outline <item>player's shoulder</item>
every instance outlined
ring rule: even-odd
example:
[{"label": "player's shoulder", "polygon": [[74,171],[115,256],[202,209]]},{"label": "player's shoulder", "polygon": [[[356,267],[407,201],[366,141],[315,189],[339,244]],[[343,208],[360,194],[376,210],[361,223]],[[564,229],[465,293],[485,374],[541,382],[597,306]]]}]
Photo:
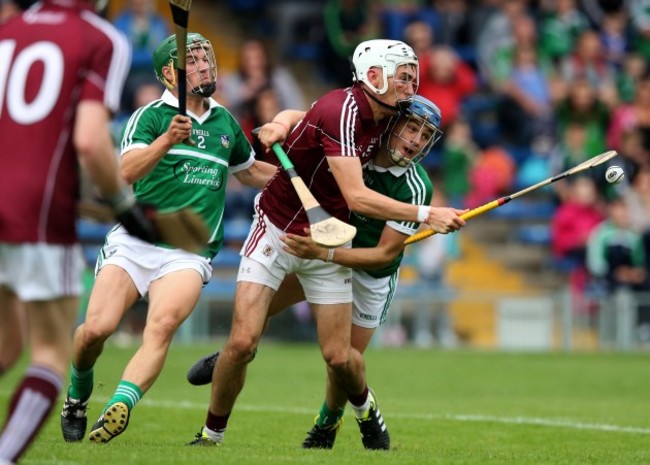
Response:
[{"label": "player's shoulder", "polygon": [[346,104],[356,106],[356,101],[352,93],[350,88],[338,88],[328,92],[319,98],[311,108],[325,114],[333,112],[338,115]]}]

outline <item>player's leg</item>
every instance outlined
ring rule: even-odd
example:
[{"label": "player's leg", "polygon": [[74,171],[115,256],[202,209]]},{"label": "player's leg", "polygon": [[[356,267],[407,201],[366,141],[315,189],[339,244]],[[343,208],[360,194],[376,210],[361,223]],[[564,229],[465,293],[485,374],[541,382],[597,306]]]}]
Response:
[{"label": "player's leg", "polygon": [[0,376],[11,368],[19,358],[25,345],[26,332],[26,327],[24,319],[25,313],[20,302],[14,294],[6,288],[0,286],[0,323],[0,359]]},{"label": "player's leg", "polygon": [[208,259],[179,250],[159,250],[157,254],[158,261],[163,265],[154,274],[148,289],[149,302],[147,319],[143,333],[142,344],[127,364],[116,390],[103,409],[102,414],[92,428],[89,437],[91,441],[99,443],[108,442],[125,430],[134,407],[153,384],[162,370],[170,344],[177,329],[197,304],[203,284],[210,278],[212,270]]},{"label": "player's leg", "polygon": [[[222,442],[229,418],[237,398],[245,383],[247,365],[253,358],[266,322],[267,310],[276,291],[272,288],[261,284],[243,281],[238,281],[236,291],[231,330],[228,340],[221,351],[217,360],[212,381],[211,399],[205,425],[194,441],[189,445],[214,445]],[[244,256],[242,263],[247,260]]]},{"label": "player's leg", "polygon": [[10,401],[9,414],[0,439],[0,459],[16,462],[43,426],[49,415],[61,389],[71,351],[70,334],[78,309],[78,299],[74,297],[66,297],[48,301],[24,302],[28,325],[28,337],[31,353],[30,365]]},{"label": "player's leg", "polygon": [[[277,292],[273,298],[270,305],[267,320],[265,324],[265,329],[268,325],[268,319],[278,314],[285,309],[297,303],[305,300],[303,291],[299,281],[294,273],[286,276]],[[214,369],[219,353],[218,351],[207,355],[194,362],[188,371],[187,376],[188,383],[198,386],[211,383]]]},{"label": "player's leg", "polygon": [[70,383],[61,413],[61,427],[64,440],[68,442],[81,441],[85,435],[87,426],[87,408],[94,384],[94,365],[101,354],[106,340],[116,331],[124,314],[137,300],[139,294],[129,274],[119,266],[108,264],[99,271],[92,289],[84,322],[75,330],[73,339],[72,362],[70,369]]},{"label": "player's leg", "polygon": [[[353,275],[352,286],[354,299],[353,306],[351,338],[351,346],[363,354],[368,346],[376,329],[385,319],[392,300],[397,282],[397,273],[389,277],[377,279],[359,271],[354,270]],[[312,429],[303,443],[304,448],[332,448],[344,412],[344,408],[347,402],[347,393],[328,369],[326,397]],[[379,410],[372,413],[379,418],[367,424],[375,427],[364,426],[371,434],[363,441],[365,447],[385,449],[389,444],[389,436]],[[383,428],[376,427],[383,424]]]}]

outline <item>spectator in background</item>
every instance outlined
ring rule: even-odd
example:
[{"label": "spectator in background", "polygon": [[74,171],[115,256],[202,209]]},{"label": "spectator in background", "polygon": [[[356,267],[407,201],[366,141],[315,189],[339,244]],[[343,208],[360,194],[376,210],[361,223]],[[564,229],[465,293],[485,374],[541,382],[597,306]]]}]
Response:
[{"label": "spectator in background", "polygon": [[[586,261],[588,269],[591,275],[602,280],[606,291],[610,294],[620,289],[628,289],[634,292],[650,292],[646,253],[642,235],[633,228],[629,209],[627,204],[622,197],[616,197],[608,201],[607,208],[607,219],[592,231],[589,237],[586,250]],[[641,327],[650,325],[650,305],[642,303],[638,308],[638,323]],[[647,339],[650,327],[646,327],[641,333]]]},{"label": "spectator in background", "polygon": [[540,24],[540,46],[543,53],[555,62],[559,61],[570,54],[574,49],[577,38],[581,33],[589,28],[589,22],[585,15],[576,7],[576,0],[556,0],[551,3],[550,7],[543,9]]},{"label": "spectator in background", "polygon": [[465,208],[474,208],[510,191],[514,180],[517,168],[515,162],[506,150],[501,145],[494,145],[483,150],[474,163],[470,171],[470,177],[471,189],[466,196]]},{"label": "spectator in background", "polygon": [[423,61],[421,65],[419,94],[436,102],[444,116],[443,125],[443,130],[458,118],[462,101],[477,89],[477,77],[473,69],[462,61],[451,47],[443,45],[432,48],[429,59],[426,69]]},{"label": "spectator in background", "polygon": [[367,0],[328,0],[323,11],[326,38],[325,51],[325,72],[334,82],[336,86],[345,86],[349,84],[351,72],[349,59],[358,43],[377,37],[378,27],[375,15]]},{"label": "spectator in background", "polygon": [[241,126],[244,133],[255,150],[255,158],[277,164],[277,160],[274,156],[268,157],[266,148],[252,132],[256,128],[271,121],[275,115],[281,111],[278,96],[272,88],[265,88],[258,93],[251,101],[247,102],[245,113],[245,117],[241,120]]},{"label": "spectator in background", "polygon": [[614,111],[610,125],[607,134],[607,145],[611,148],[617,150],[621,147],[621,140],[624,133],[636,128],[650,128],[650,71],[646,70],[645,74],[638,83],[634,99],[631,103],[621,105]]},{"label": "spectator in background", "polygon": [[477,44],[477,60],[480,73],[490,84],[494,89],[496,84],[506,80],[512,67],[512,51],[516,43],[521,44],[535,45],[537,40],[535,24],[527,14],[527,2],[523,0],[503,0],[500,7],[490,15],[479,34]]},{"label": "spectator in background", "polygon": [[629,9],[629,15],[633,28],[633,49],[642,55],[646,60],[650,59],[650,0],[627,0],[627,5]]},{"label": "spectator in background", "polygon": [[646,168],[641,170],[635,175],[630,183],[624,187],[621,194],[628,208],[630,220],[630,227],[636,232],[642,235],[646,254],[646,267],[650,271],[650,169]]},{"label": "spectator in background", "polygon": [[432,59],[432,54],[434,50],[435,35],[432,26],[426,22],[417,20],[408,24],[404,30],[405,42],[411,46],[418,57],[420,72],[420,81],[423,79],[422,75],[427,73]]},{"label": "spectator in background", "polygon": [[580,77],[569,83],[565,96],[556,104],[555,113],[558,137],[560,141],[565,140],[565,133],[570,125],[577,123],[584,126],[586,139],[584,149],[587,154],[594,155],[605,151],[607,146],[605,136],[610,119],[610,107],[598,97],[597,91],[591,86],[585,77]]},{"label": "spectator in background", "polygon": [[471,188],[470,179],[470,174],[479,155],[479,149],[474,142],[472,138],[471,128],[467,122],[460,118],[448,125],[442,153],[441,179],[443,184],[443,188],[449,200],[449,204],[457,208],[462,208],[465,204],[465,198]]},{"label": "spectator in background", "polygon": [[500,86],[500,91],[502,99],[499,110],[499,119],[502,125],[502,133],[508,142],[521,146],[530,147],[536,139],[543,136],[550,137],[552,133],[552,105],[550,83],[539,61],[534,47],[527,45],[517,45],[514,51],[514,58],[512,71],[509,79]]},{"label": "spectator in background", "polygon": [[600,28],[599,34],[604,53],[605,59],[610,68],[616,71],[616,74],[622,70],[626,55],[630,48],[627,29],[628,21],[627,13],[625,9],[606,13]]},{"label": "spectator in background", "polygon": [[561,60],[560,67],[560,73],[565,82],[572,82],[579,78],[585,78],[591,86],[597,90],[600,99],[611,107],[618,102],[618,96],[616,92],[616,72],[608,63],[598,32],[593,30],[585,30],[581,34],[572,53]]},{"label": "spectator in background", "polygon": [[[562,135],[560,141],[550,154],[550,171],[553,173],[560,173],[581,163],[596,154],[587,151],[587,131],[585,123],[578,121],[572,121],[568,125]],[[570,196],[570,185],[568,180],[564,179],[556,182],[553,186],[558,199],[562,202],[568,200]]]},{"label": "spectator in background", "polygon": [[133,57],[123,97],[122,106],[127,106],[141,79],[150,77],[153,64],[153,52],[159,43],[171,33],[168,21],[156,11],[156,5],[154,0],[128,0],[126,8],[119,12],[113,21],[116,28],[125,34],[131,45]]},{"label": "spectator in background", "polygon": [[552,238],[552,252],[556,258],[573,258],[579,263],[584,263],[585,257],[585,249],[589,235],[596,226],[602,222],[604,218],[596,185],[591,177],[583,175],[574,178],[569,185],[569,195],[562,200],[555,213],[551,222]]},{"label": "spectator in background", "polygon": [[623,60],[622,69],[617,75],[616,85],[619,96],[619,102],[625,103],[629,103],[634,100],[636,89],[646,70],[646,61],[640,54],[633,52],[626,54]]},{"label": "spectator in background", "polygon": [[586,249],[588,240],[591,233],[605,218],[594,180],[588,176],[578,176],[571,180],[568,197],[562,200],[554,214],[551,223],[551,248],[553,256],[557,263],[567,265],[569,269],[569,287],[573,308],[577,313],[583,315],[589,312],[585,298],[585,291],[590,278],[586,268]]},{"label": "spectator in background", "polygon": [[232,73],[223,73],[218,81],[220,102],[225,106],[229,108],[234,117],[240,122],[246,115],[246,105],[257,97],[259,93],[268,88],[273,89],[277,96],[281,109],[305,109],[304,97],[299,84],[291,72],[287,68],[274,64],[263,40],[255,38],[248,38],[241,46],[239,50],[239,64],[238,70]]}]

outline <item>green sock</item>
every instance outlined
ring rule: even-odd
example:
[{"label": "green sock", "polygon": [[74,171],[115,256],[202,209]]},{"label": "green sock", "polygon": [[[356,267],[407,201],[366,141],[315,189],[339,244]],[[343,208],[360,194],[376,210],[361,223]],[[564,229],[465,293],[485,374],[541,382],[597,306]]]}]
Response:
[{"label": "green sock", "polygon": [[122,402],[127,405],[130,412],[142,397],[143,393],[140,388],[136,385],[127,381],[121,380],[115,392],[112,397],[108,402],[103,410],[103,412],[112,405],[118,402]]},{"label": "green sock", "polygon": [[344,408],[339,408],[332,410],[329,408],[326,402],[323,402],[322,406],[317,419],[316,424],[321,427],[335,425],[342,417],[344,413]]},{"label": "green sock", "polygon": [[70,372],[70,386],[67,393],[70,398],[85,401],[90,397],[93,389],[93,378],[94,370],[92,367],[87,370],[79,370],[72,364]]}]

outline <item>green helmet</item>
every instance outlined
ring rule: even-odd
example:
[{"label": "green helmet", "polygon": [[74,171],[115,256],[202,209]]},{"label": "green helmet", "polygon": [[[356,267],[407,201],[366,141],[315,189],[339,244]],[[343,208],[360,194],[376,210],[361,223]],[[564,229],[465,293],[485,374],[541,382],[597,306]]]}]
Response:
[{"label": "green helmet", "polygon": [[[199,33],[188,32],[186,41],[187,47],[187,53],[191,58],[195,58],[193,51],[200,49],[204,52],[208,60],[209,78],[207,82],[202,81],[199,85],[193,86],[191,91],[196,94],[205,97],[210,96],[216,90],[216,61],[211,43]],[[176,85],[176,74],[173,72],[173,81],[168,80],[163,73],[163,68],[170,67],[173,71],[177,66],[177,56],[176,35],[174,34],[164,39],[158,47],[154,50],[153,55],[154,70],[159,81],[163,83],[168,89],[173,89]],[[189,56],[187,66],[191,63]]]}]

